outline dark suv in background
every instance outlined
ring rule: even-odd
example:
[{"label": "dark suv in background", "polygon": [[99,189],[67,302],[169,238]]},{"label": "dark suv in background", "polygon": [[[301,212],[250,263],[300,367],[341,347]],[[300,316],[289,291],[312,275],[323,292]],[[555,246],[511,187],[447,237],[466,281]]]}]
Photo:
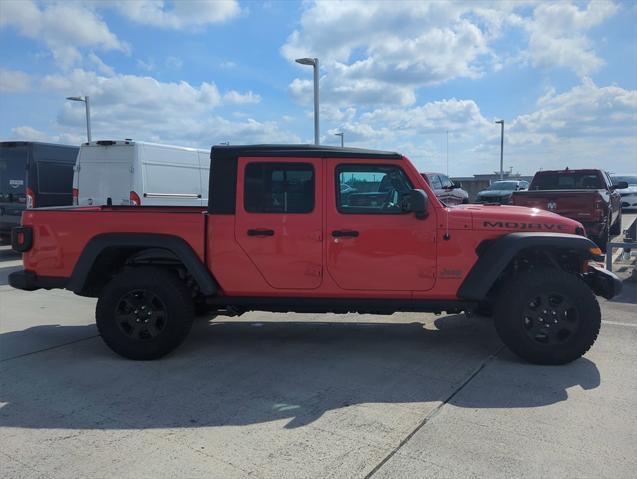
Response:
[{"label": "dark suv in background", "polygon": [[493,182],[488,188],[478,193],[478,194],[475,200],[476,203],[501,204],[509,204],[511,201],[511,196],[514,192],[527,190],[529,186],[528,182],[524,180],[503,180]]},{"label": "dark suv in background", "polygon": [[10,241],[11,228],[20,224],[22,211],[26,208],[72,205],[72,188],[74,168],[79,147],[35,142],[10,141],[12,142],[0,142],[0,243]]},{"label": "dark suv in background", "polygon": [[469,193],[461,188],[461,183],[453,181],[445,175],[440,173],[422,173],[423,178],[425,179],[434,191],[437,197],[447,206],[454,206],[460,204],[465,204],[469,203]]}]

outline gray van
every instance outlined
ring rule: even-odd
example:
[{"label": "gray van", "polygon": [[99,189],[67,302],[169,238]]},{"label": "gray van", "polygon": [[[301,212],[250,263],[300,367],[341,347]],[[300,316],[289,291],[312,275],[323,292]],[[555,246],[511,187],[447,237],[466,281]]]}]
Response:
[{"label": "gray van", "polygon": [[0,243],[10,241],[11,228],[20,224],[22,212],[25,208],[72,205],[72,195],[73,173],[79,147],[36,142],[9,141],[0,143]]}]

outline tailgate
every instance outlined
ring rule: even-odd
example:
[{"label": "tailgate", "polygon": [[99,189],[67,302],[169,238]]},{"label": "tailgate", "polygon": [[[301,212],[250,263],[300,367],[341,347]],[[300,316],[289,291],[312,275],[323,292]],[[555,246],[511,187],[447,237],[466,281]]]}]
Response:
[{"label": "tailgate", "polygon": [[531,207],[553,212],[574,219],[584,221],[588,219],[598,219],[598,204],[601,197],[597,191],[587,191],[577,190],[573,191],[555,190],[546,190],[544,191],[537,191],[517,192],[512,195],[512,201],[514,205]]}]

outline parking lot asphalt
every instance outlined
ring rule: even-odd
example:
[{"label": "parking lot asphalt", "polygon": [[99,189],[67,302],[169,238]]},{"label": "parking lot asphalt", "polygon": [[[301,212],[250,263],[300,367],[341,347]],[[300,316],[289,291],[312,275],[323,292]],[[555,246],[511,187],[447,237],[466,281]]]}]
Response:
[{"label": "parking lot asphalt", "polygon": [[101,342],[94,325],[94,301],[65,291],[22,292],[7,286],[7,273],[20,267],[19,257],[1,247],[0,251],[0,477],[17,478],[129,477],[133,478],[214,477],[296,478],[300,477],[385,478],[449,477],[636,477],[637,453],[637,285],[627,282],[624,293],[613,301],[601,300],[603,323],[599,339],[586,357],[565,366],[536,366],[521,362],[502,346],[489,319],[462,315],[396,314],[392,316],[247,313],[239,318],[197,321],[189,338],[174,354],[154,362],[132,362],[116,356]]}]

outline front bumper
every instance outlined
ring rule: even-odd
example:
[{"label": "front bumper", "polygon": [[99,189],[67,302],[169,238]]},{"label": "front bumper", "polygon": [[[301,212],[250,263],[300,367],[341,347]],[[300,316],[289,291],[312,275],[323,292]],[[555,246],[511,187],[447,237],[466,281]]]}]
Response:
[{"label": "front bumper", "polygon": [[14,288],[29,291],[34,291],[40,289],[63,289],[66,285],[68,279],[59,277],[42,277],[35,274],[33,271],[21,270],[9,274],[9,284]]},{"label": "front bumper", "polygon": [[597,296],[599,295],[607,299],[611,299],[621,293],[623,286],[622,281],[613,273],[601,267],[593,265],[589,265],[589,269],[583,276],[585,281]]}]

